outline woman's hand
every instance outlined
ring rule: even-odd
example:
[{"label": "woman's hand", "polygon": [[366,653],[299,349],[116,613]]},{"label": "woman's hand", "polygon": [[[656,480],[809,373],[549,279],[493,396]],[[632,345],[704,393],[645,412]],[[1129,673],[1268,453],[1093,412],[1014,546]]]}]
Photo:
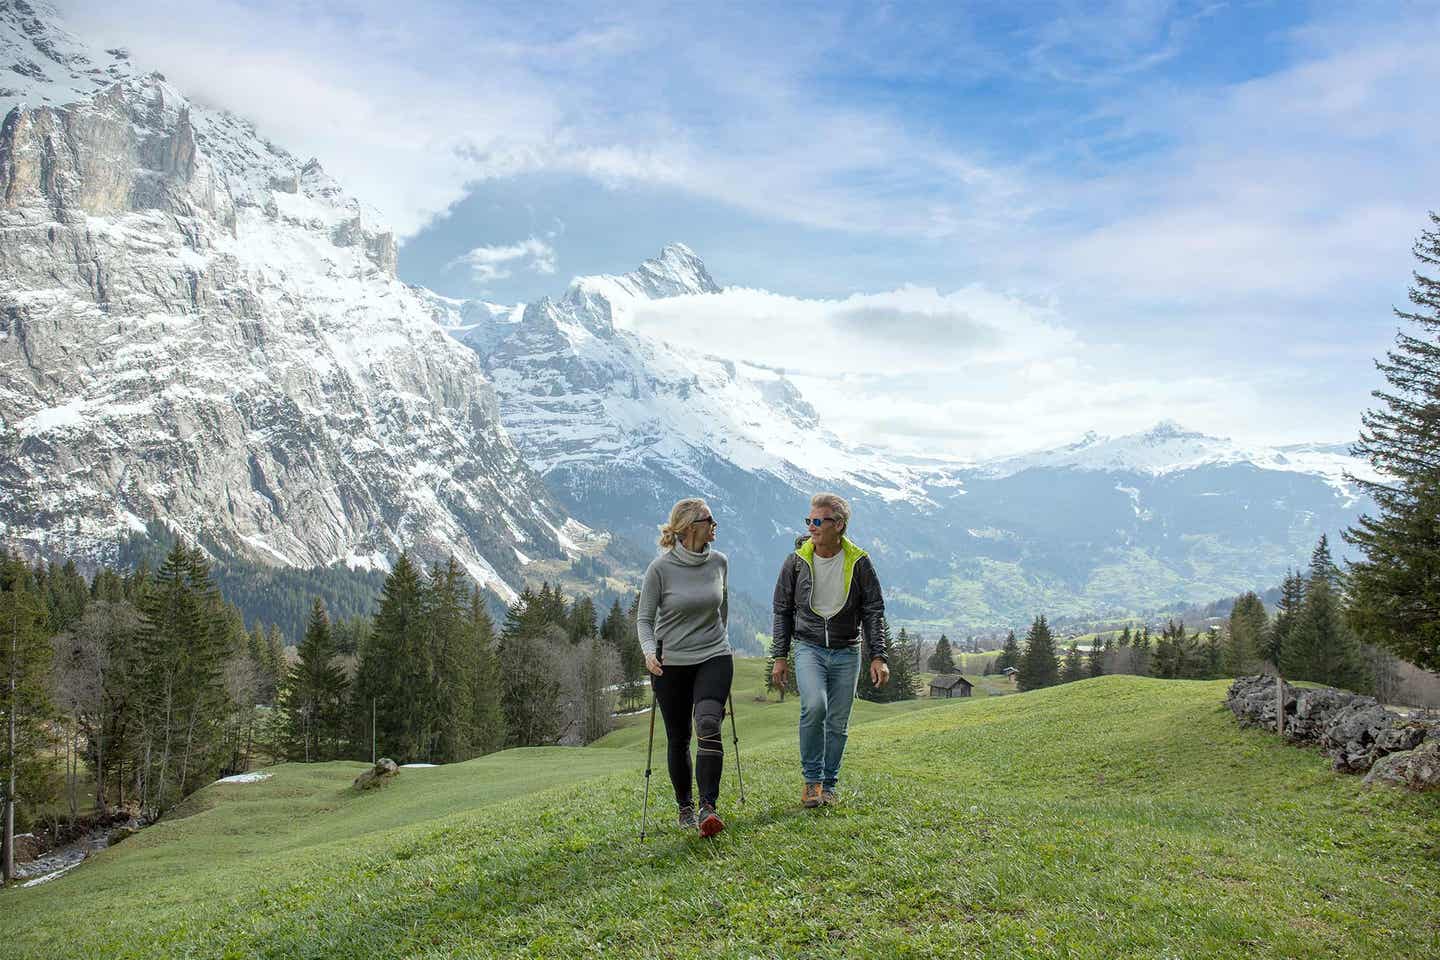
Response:
[{"label": "woman's hand", "polygon": [[647,654],[645,660],[646,666],[650,673],[655,676],[659,676],[663,674],[662,666],[658,658],[652,654]]},{"label": "woman's hand", "polygon": [[888,682],[890,675],[890,671],[887,663],[879,658],[871,660],[870,667],[870,674],[873,685],[877,687],[882,687]]}]

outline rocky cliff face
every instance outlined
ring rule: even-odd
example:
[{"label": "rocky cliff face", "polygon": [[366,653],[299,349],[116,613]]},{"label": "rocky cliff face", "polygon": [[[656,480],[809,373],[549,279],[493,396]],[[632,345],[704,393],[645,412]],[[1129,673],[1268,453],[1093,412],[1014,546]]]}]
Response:
[{"label": "rocky cliff face", "polygon": [[383,566],[402,547],[435,559],[452,552],[478,580],[507,595],[526,561],[596,547],[598,539],[558,507],[501,428],[497,399],[475,356],[435,326],[427,300],[397,280],[394,236],[313,161],[303,164],[235,117],[192,104],[160,75],[134,72],[122,51],[92,52],[53,26],[53,10],[15,1],[0,7],[0,47],[11,66],[0,108],[7,111],[0,132],[0,505],[0,538],[41,553],[104,557],[121,538],[155,520],[215,547],[274,564]]}]

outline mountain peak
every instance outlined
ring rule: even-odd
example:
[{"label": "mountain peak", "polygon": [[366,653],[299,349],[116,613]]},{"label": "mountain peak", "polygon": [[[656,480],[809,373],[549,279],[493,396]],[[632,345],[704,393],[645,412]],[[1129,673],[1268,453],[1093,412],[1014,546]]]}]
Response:
[{"label": "mountain peak", "polygon": [[1162,419],[1142,435],[1146,439],[1156,440],[1179,439],[1206,438],[1204,434],[1189,430],[1173,419]]},{"label": "mountain peak", "polygon": [[618,278],[634,286],[637,292],[654,299],[684,295],[718,293],[721,289],[708,272],[703,262],[695,252],[683,243],[673,242],[663,246],[659,257],[644,261],[637,270]]},{"label": "mountain peak", "polygon": [[10,65],[0,89],[0,114],[21,103],[34,107],[57,107],[88,98],[98,91],[133,76],[127,52],[121,48],[100,51],[91,49],[60,27],[61,15],[47,0],[4,0],[0,5],[0,60]]},{"label": "mountain peak", "polygon": [[577,322],[601,336],[611,335],[617,325],[626,326],[637,302],[681,296],[718,293],[722,290],[715,282],[698,256],[686,245],[676,242],[663,247],[658,257],[646,260],[634,271],[621,275],[582,276],[576,279],[561,302]]}]

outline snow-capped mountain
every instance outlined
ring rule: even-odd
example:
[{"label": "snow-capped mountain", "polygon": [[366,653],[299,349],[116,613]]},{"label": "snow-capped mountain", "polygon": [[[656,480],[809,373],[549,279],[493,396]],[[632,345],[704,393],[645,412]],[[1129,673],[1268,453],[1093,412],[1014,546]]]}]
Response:
[{"label": "snow-capped mountain", "polygon": [[[827,485],[883,502],[922,497],[912,470],[851,450],[829,431],[792,383],[776,370],[709,357],[699,348],[647,337],[627,328],[635,307],[644,299],[712,294],[720,291],[699,258],[686,246],[672,243],[629,275],[577,278],[557,301],[546,298],[518,309],[430,296],[436,318],[480,355],[499,396],[502,421],[531,464],[573,513],[643,543],[652,542],[673,501],[686,496],[706,496],[726,529],[729,548],[759,558],[790,539],[808,507],[808,493]],[[744,566],[739,578],[758,593],[772,563]]]},{"label": "snow-capped mountain", "polygon": [[890,607],[900,621],[948,628],[1019,621],[1036,612],[1080,616],[1209,599],[1272,583],[1306,555],[1322,531],[1335,536],[1365,506],[1344,474],[1374,475],[1337,446],[1251,448],[1163,421],[1148,431],[1116,438],[1093,434],[1059,448],[967,465],[892,455],[879,446],[851,446],[830,432],[793,384],[776,371],[709,358],[698,345],[673,343],[633,332],[629,321],[646,298],[706,296],[720,290],[693,250],[675,243],[631,275],[578,278],[560,298],[514,307],[431,297],[437,320],[480,354],[499,394],[502,419],[527,458],[572,512],[643,544],[676,498],[704,495],[721,521],[720,542],[731,558],[732,581],[763,604],[781,556],[791,547],[811,493],[828,488],[850,497],[856,509],[855,536],[870,549],[890,587]]},{"label": "snow-capped mountain", "polygon": [[106,557],[121,539],[156,520],[218,549],[270,564],[380,566],[401,547],[433,560],[452,553],[478,581],[508,596],[529,559],[562,557],[604,542],[557,505],[501,428],[497,397],[472,353],[433,323],[430,301],[396,279],[396,241],[374,212],[344,192],[316,161],[301,162],[231,114],[193,103],[161,76],[134,68],[123,50],[96,51],[64,32],[47,3],[0,2],[0,56],[8,66],[0,96],[0,423],[0,540],[46,555]]},{"label": "snow-capped mountain", "polygon": [[230,114],[189,101],[162,77],[136,70],[123,50],[94,51],[58,29],[47,4],[0,0],[0,54],[9,68],[0,90],[0,404],[0,540],[40,554],[101,557],[155,520],[222,550],[271,564],[381,566],[401,546],[435,559],[453,552],[476,578],[507,596],[530,562],[602,549],[601,527],[648,545],[674,499],[699,494],[711,500],[736,587],[762,606],[814,490],[836,489],[856,505],[853,533],[875,556],[896,621],[951,630],[1020,622],[1037,612],[1082,616],[1206,599],[1274,583],[1326,532],[1333,536],[1367,506],[1343,475],[1368,470],[1334,445],[1253,449],[1163,423],[1141,435],[1085,438],[1066,447],[977,464],[927,463],[837,438],[781,371],[709,357],[703,346],[637,334],[632,320],[649,299],[709,297],[721,289],[694,251],[675,243],[628,275],[578,278],[561,296],[515,307],[447,298],[396,280],[396,243],[377,215],[311,162],[303,163]]},{"label": "snow-capped mountain", "polygon": [[[1342,445],[1299,445],[1279,448],[1249,447],[1191,431],[1164,420],[1148,431],[1114,438],[1089,434],[1072,445],[965,466],[937,468],[926,488],[938,507],[935,515],[950,551],[949,560],[932,557],[944,574],[935,580],[967,597],[968,607],[997,613],[1009,606],[1086,617],[1112,610],[1148,610],[1218,598],[1277,583],[1289,568],[1302,565],[1322,532],[1343,558],[1346,549],[1339,534],[1372,504],[1346,475],[1377,479],[1369,464],[1349,456]],[[914,606],[932,616],[938,612],[934,593],[917,595]]]},{"label": "snow-capped mountain", "polygon": [[1154,477],[1206,467],[1248,464],[1262,470],[1299,473],[1323,478],[1343,494],[1354,499],[1354,484],[1346,480],[1346,474],[1374,481],[1380,477],[1368,463],[1350,456],[1347,444],[1301,444],[1278,447],[1253,447],[1191,431],[1168,419],[1143,432],[1113,438],[1089,432],[1078,442],[1053,449],[987,461],[974,468],[977,474],[993,478],[1009,477],[1028,469],[1068,469],[1114,472],[1131,472]]}]

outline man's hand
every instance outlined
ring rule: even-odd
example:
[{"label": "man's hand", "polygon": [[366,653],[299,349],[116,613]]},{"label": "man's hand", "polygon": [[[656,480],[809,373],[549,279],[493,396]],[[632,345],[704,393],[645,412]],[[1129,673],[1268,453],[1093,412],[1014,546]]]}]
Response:
[{"label": "man's hand", "polygon": [[784,659],[776,659],[772,669],[772,681],[773,685],[783,690],[786,685],[788,670],[788,662]]},{"label": "man's hand", "polygon": [[647,669],[655,676],[659,676],[663,674],[661,663],[654,654],[647,654],[645,660]]},{"label": "man's hand", "polygon": [[890,675],[888,664],[883,660],[876,658],[871,661],[870,668],[870,674],[873,685],[877,687],[882,687],[888,682]]}]

